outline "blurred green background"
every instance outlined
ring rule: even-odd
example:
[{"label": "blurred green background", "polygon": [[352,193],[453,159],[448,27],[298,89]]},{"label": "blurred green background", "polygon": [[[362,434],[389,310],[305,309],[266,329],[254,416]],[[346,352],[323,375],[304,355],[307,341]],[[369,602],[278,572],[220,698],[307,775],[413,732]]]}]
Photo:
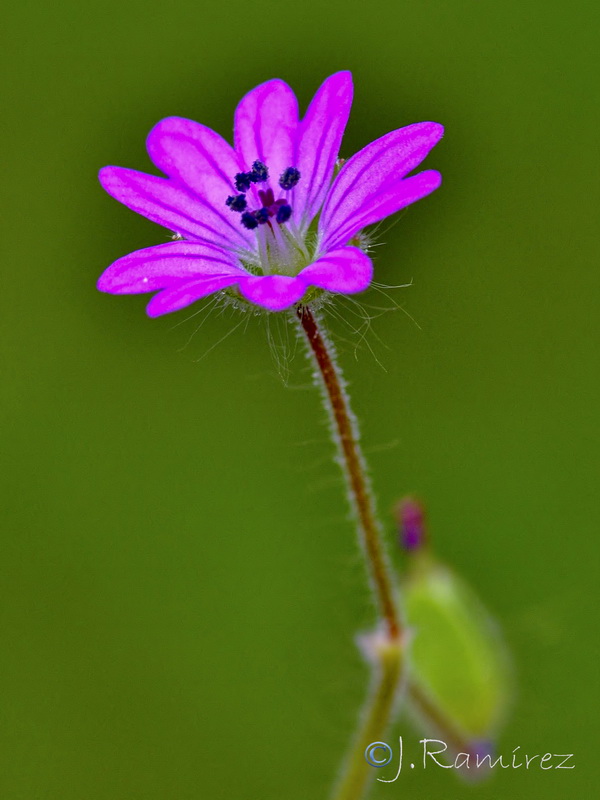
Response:
[{"label": "blurred green background", "polygon": [[[589,3],[497,2],[254,3],[40,2],[25,1],[5,9],[3,21],[3,308],[2,479],[0,794],[3,800],[186,800],[194,798],[301,800],[326,797],[364,696],[367,675],[352,638],[373,621],[364,577],[319,404],[301,351],[291,363],[287,388],[278,375],[263,318],[231,331],[240,318],[230,312],[146,319],[143,297],[115,298],[95,292],[96,276],[119,255],[165,241],[165,231],[125,209],[101,191],[95,173],[106,163],[150,170],[143,140],[155,121],[172,114],[192,117],[229,136],[233,109],[242,94],[261,81],[279,76],[294,86],[303,108],[328,73],[351,68],[357,93],[342,155],[403,124],[432,119],[446,124],[446,136],[426,162],[444,173],[444,188],[414,207],[381,236],[375,266],[380,283],[414,285],[361,297],[370,315],[397,302],[405,309],[379,315],[364,339],[353,305],[341,301],[334,326],[391,540],[391,506],[409,490],[425,499],[436,548],[482,596],[500,621],[513,654],[518,690],[499,749],[575,754],[573,771],[505,770],[488,783],[466,786],[445,769],[410,770],[395,784],[377,786],[373,798],[586,798],[595,788],[598,682],[598,133],[597,5]],[[285,342],[286,325],[272,324],[272,339]],[[405,722],[397,731],[416,743]]]}]

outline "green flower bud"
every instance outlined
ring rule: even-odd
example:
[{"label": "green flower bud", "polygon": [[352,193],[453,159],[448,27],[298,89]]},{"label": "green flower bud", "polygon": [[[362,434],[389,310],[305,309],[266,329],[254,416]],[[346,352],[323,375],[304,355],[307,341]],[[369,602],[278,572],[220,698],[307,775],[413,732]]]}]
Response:
[{"label": "green flower bud", "polygon": [[496,625],[476,594],[454,571],[435,561],[425,549],[412,555],[410,569],[404,585],[404,596],[407,622],[412,631],[412,639],[409,651],[410,680],[416,684],[439,719],[445,720],[468,740],[482,740],[490,738],[502,719],[510,698],[510,673],[507,652]]}]

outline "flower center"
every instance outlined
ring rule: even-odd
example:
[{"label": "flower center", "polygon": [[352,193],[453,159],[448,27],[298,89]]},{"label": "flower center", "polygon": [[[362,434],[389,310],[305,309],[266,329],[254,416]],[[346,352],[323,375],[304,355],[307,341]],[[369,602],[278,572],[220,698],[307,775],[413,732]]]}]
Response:
[{"label": "flower center", "polygon": [[[240,214],[240,223],[249,230],[256,230],[259,254],[259,264],[250,264],[259,270],[261,274],[296,274],[306,263],[307,254],[304,246],[289,228],[280,228],[291,219],[292,208],[285,196],[276,198],[273,189],[269,186],[256,190],[260,204],[257,208],[250,208],[247,195],[253,185],[267,183],[269,175],[268,167],[262,162],[255,160],[250,171],[237,173],[234,177],[234,184],[239,193],[228,197],[225,202],[230,210]],[[300,180],[300,172],[294,167],[290,166],[283,171],[278,181],[279,188],[285,192],[291,191]]]},{"label": "flower center", "polygon": [[[274,216],[276,223],[283,224],[289,220],[293,209],[285,198],[275,199],[273,189],[257,190],[261,206],[254,210],[248,210],[248,204],[246,194],[253,184],[265,183],[268,179],[268,169],[266,165],[257,159],[253,164],[251,171],[238,173],[234,176],[234,184],[240,194],[228,197],[225,203],[232,211],[241,213],[241,223],[248,229],[252,230],[263,224],[269,223]],[[285,192],[293,189],[297,184],[300,178],[300,172],[295,167],[287,167],[279,178],[279,185]]]}]

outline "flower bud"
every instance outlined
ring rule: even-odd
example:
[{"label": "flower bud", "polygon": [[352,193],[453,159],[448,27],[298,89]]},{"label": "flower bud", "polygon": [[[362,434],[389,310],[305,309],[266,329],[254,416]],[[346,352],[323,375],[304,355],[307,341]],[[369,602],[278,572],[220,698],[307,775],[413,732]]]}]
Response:
[{"label": "flower bud", "polygon": [[469,741],[489,739],[501,721],[510,697],[509,663],[505,647],[496,624],[475,593],[454,571],[438,562],[426,550],[413,554],[404,586],[404,596],[407,622],[413,632],[409,655],[410,680],[415,683],[438,719],[445,721],[463,737]]}]

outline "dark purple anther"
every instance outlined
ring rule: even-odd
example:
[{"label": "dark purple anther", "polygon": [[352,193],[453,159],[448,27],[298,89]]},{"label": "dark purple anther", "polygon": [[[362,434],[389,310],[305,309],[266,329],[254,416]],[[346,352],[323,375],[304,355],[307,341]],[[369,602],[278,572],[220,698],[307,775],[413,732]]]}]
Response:
[{"label": "dark purple anther", "polygon": [[258,227],[258,223],[255,217],[255,215],[250,212],[244,212],[241,216],[241,222],[244,227],[250,230],[252,230]]},{"label": "dark purple anther", "polygon": [[420,549],[426,543],[426,535],[424,521],[424,511],[421,505],[415,500],[409,497],[400,501],[397,507],[396,511],[399,528],[400,545],[409,552]]},{"label": "dark purple anther", "polygon": [[241,212],[245,210],[247,205],[245,194],[242,194],[234,196],[229,196],[226,201],[226,205],[233,211],[237,212]]},{"label": "dark purple anther", "polygon": [[292,214],[292,210],[291,206],[283,204],[279,206],[276,216],[276,221],[280,224],[287,222]]},{"label": "dark purple anther", "polygon": [[298,182],[300,178],[300,172],[296,168],[292,167],[288,167],[282,174],[279,180],[279,185],[285,190],[290,190],[295,187]]},{"label": "dark purple anther", "polygon": [[268,209],[264,207],[254,212],[254,216],[258,224],[264,224],[268,222],[270,214]]},{"label": "dark purple anther", "polygon": [[250,173],[237,173],[234,178],[234,182],[235,186],[238,192],[246,192],[250,187],[252,181],[251,180]]},{"label": "dark purple anther", "polygon": [[252,165],[252,171],[248,173],[250,181],[257,183],[266,181],[268,177],[268,170],[265,164],[258,160],[255,160]]}]

